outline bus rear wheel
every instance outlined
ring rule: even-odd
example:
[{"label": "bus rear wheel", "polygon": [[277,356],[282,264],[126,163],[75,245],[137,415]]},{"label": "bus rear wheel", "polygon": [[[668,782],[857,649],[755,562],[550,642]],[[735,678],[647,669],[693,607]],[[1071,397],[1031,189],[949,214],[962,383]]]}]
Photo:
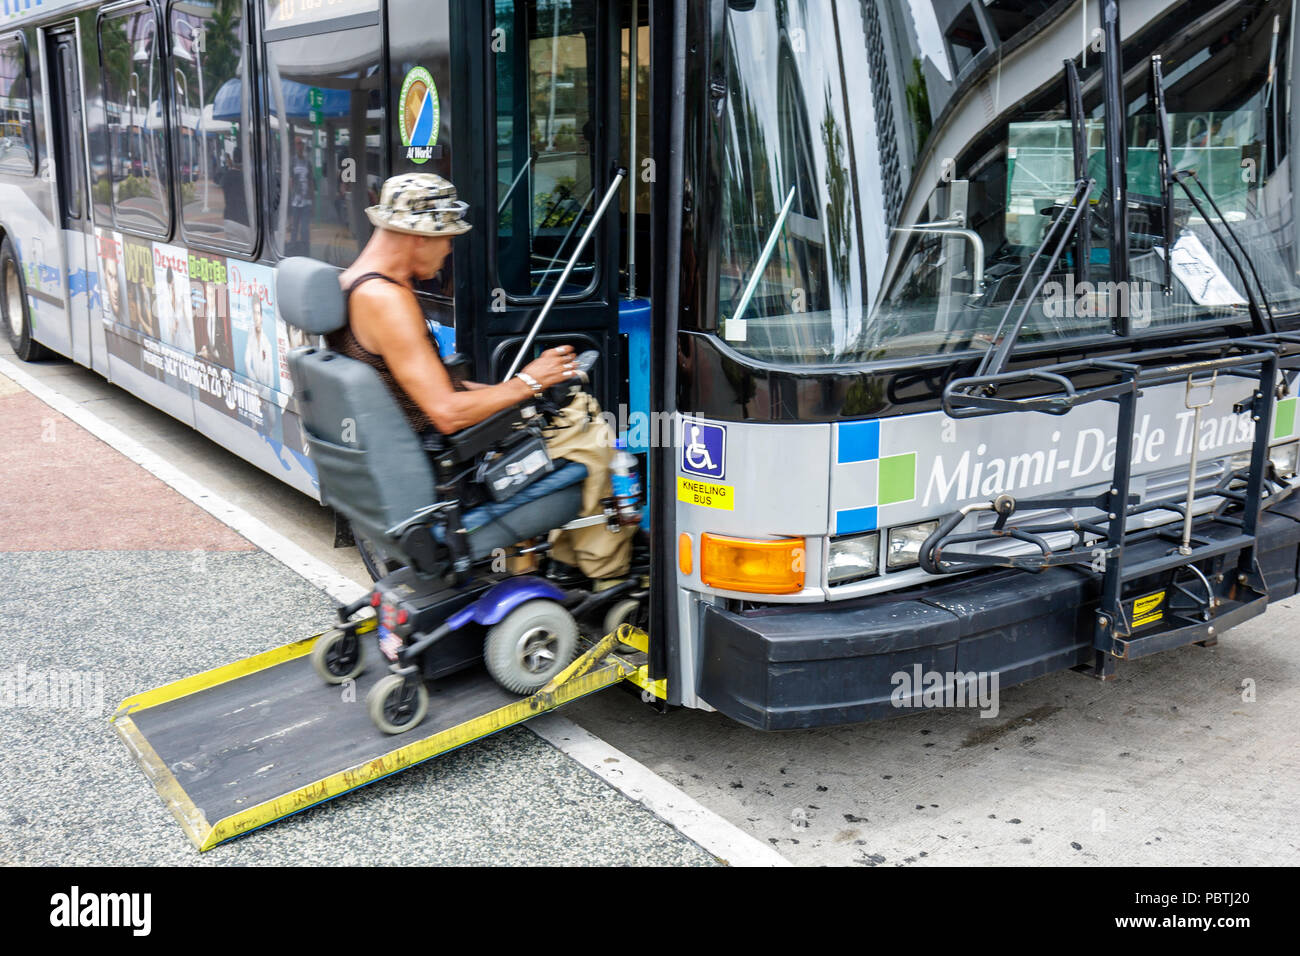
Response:
[{"label": "bus rear wheel", "polygon": [[32,362],[47,358],[51,355],[50,351],[33,339],[25,286],[20,262],[11,242],[6,238],[0,244],[0,309],[6,334],[15,354],[24,361]]}]

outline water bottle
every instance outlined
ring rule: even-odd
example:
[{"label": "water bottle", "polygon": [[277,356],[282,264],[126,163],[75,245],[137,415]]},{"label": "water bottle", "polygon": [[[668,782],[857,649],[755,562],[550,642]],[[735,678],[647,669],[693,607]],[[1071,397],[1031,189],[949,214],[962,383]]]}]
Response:
[{"label": "water bottle", "polygon": [[641,491],[636,458],[626,450],[626,442],[622,439],[617,439],[614,446],[615,450],[611,464],[611,482],[619,523],[623,525],[634,525],[639,523],[641,518],[640,505]]}]

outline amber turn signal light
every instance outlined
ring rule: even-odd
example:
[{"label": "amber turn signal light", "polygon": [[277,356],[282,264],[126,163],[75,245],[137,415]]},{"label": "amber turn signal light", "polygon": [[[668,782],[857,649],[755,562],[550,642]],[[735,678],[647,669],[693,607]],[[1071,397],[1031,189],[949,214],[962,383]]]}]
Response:
[{"label": "amber turn signal light", "polygon": [[704,533],[701,537],[700,577],[703,583],[714,588],[749,593],[790,594],[802,591],[805,577],[805,539],[789,538],[772,541],[737,538]]}]

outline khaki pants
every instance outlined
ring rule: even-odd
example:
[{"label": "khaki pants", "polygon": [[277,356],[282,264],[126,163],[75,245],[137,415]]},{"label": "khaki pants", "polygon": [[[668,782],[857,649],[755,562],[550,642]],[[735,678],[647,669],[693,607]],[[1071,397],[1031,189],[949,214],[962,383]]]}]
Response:
[{"label": "khaki pants", "polygon": [[[615,437],[610,427],[600,416],[600,407],[595,398],[581,391],[555,420],[552,427],[543,433],[551,459],[564,458],[586,466],[588,473],[583,485],[580,518],[602,513],[601,500],[612,495],[610,471]],[[551,554],[559,561],[576,566],[591,579],[622,577],[629,569],[634,528],[625,528],[616,535],[601,524],[570,531],[553,531]]]}]

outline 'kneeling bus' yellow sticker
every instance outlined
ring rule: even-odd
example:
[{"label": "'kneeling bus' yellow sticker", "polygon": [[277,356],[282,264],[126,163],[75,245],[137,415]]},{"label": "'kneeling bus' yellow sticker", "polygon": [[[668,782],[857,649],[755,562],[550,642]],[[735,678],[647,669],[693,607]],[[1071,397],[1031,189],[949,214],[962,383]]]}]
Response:
[{"label": "'kneeling bus' yellow sticker", "polygon": [[687,478],[678,476],[678,499],[683,502],[723,510],[734,511],[735,495],[734,486]]}]

